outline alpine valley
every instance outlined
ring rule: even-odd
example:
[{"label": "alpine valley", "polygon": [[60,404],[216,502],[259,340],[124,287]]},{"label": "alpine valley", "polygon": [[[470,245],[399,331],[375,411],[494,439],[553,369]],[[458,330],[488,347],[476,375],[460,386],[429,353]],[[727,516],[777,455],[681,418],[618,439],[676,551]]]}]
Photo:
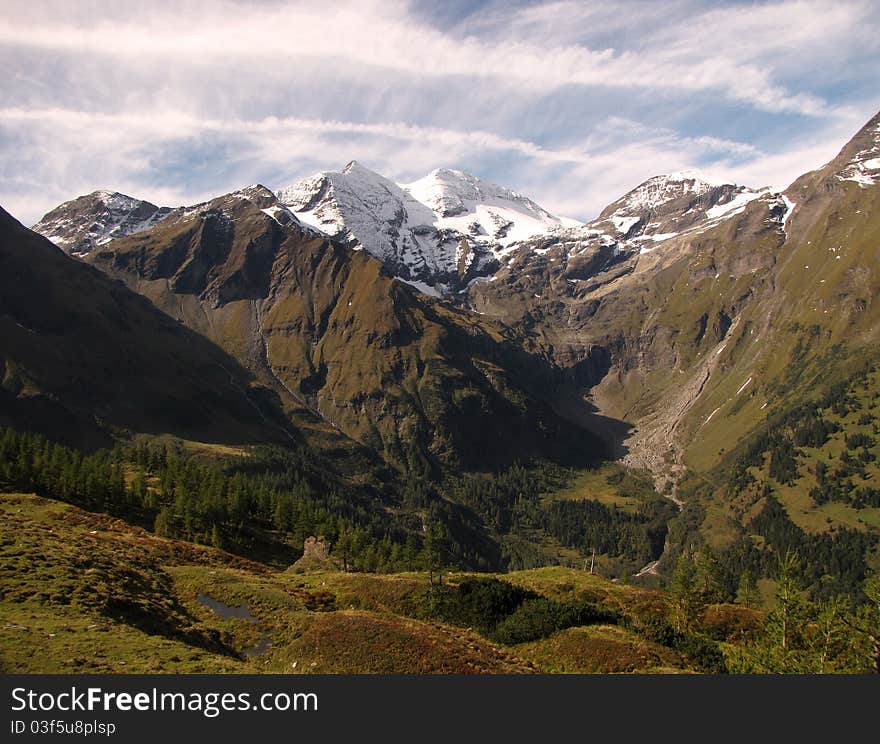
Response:
[{"label": "alpine valley", "polygon": [[780,191],[704,180],[697,172],[657,175],[620,197],[587,224],[552,214],[521,193],[442,167],[411,183],[395,183],[356,161],[276,190],[255,184],[196,205],[162,207],[112,191],[97,191],[60,204],[29,230],[0,209],[0,488],[2,496],[2,671],[549,672],[880,672],[880,113],[829,162]]}]

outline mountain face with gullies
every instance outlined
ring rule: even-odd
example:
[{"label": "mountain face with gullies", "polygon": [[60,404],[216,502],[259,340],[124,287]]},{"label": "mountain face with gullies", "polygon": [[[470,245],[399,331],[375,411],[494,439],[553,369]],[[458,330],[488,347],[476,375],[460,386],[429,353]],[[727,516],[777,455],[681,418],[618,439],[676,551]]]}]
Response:
[{"label": "mountain face with gullies", "polygon": [[[761,421],[807,382],[780,383],[780,377],[833,349],[864,349],[873,332],[876,192],[880,151],[877,116],[828,165],[802,177],[781,193],[710,181],[688,172],[651,178],[611,204],[587,224],[570,224],[521,196],[458,171],[440,169],[413,183],[399,185],[353,162],[340,172],[323,173],[273,193],[259,186],[188,208],[176,208],[146,230],[134,219],[117,231],[124,234],[92,251],[88,260],[150,297],[170,314],[219,342],[299,406],[404,462],[404,415],[392,434],[374,423],[406,399],[424,411],[422,393],[411,384],[398,389],[394,406],[384,402],[384,375],[392,368],[395,385],[431,358],[425,339],[457,337],[463,327],[521,353],[532,375],[554,378],[553,405],[580,425],[597,423],[581,415],[583,402],[635,427],[634,435],[619,447],[632,464],[650,467],[662,482],[675,483],[690,463],[708,467],[719,458],[693,454],[695,441],[720,443],[732,417],[742,431]],[[349,320],[343,316],[359,302],[347,283],[372,271],[370,285],[382,298]],[[374,350],[378,338],[387,350],[400,344],[412,352],[415,338],[422,348],[406,363]],[[353,323],[360,341],[343,353]],[[428,418],[422,417],[418,436],[429,443]],[[422,451],[446,451],[440,439],[422,447]],[[328,272],[329,287],[318,286],[318,271]],[[359,380],[342,382],[345,364]],[[453,365],[461,374],[469,365],[461,358]],[[560,378],[569,386],[560,405]]]},{"label": "mountain face with gullies", "polygon": [[549,393],[560,377],[558,371],[509,342],[506,327],[436,301],[395,279],[373,255],[327,239],[262,186],[253,186],[189,208],[177,209],[152,228],[110,242],[90,252],[86,261],[149,299],[171,317],[220,346],[277,395],[299,430],[326,438],[333,432],[402,469],[488,468],[539,452],[551,458],[600,456],[600,444],[554,412]]},{"label": "mountain face with gullies", "polygon": [[166,434],[218,443],[285,443],[295,436],[277,397],[229,355],[207,339],[176,322],[143,297],[91,267],[71,257],[0,209],[0,425],[41,432],[82,449],[111,445],[113,438],[137,433]]},{"label": "mountain face with gullies", "polygon": [[[89,511],[59,509],[69,478],[82,454],[3,431],[6,497],[7,556],[47,570],[14,587],[23,625],[68,612],[72,628],[122,607],[126,634],[147,608],[177,637],[197,640],[199,665],[220,636],[192,634],[192,618],[167,604],[167,586],[182,588],[180,608],[217,588],[216,571],[239,575],[261,591],[308,535],[329,535],[345,568],[366,572],[430,570],[393,577],[395,605],[407,618],[386,632],[390,649],[434,608],[473,606],[464,583],[444,582],[443,603],[425,592],[445,560],[467,571],[525,569],[501,595],[497,581],[477,584],[513,611],[492,632],[492,655],[504,628],[512,650],[536,650],[535,627],[548,633],[539,656],[558,670],[596,672],[593,650],[625,649],[609,671],[633,670],[631,648],[676,668],[712,671],[865,671],[878,665],[872,609],[862,603],[880,566],[880,113],[829,161],[779,192],[708,181],[688,172],[654,177],[616,200],[586,225],[566,225],[520,197],[449,170],[402,187],[355,165],[275,193],[258,184],[160,215],[107,210],[94,195],[40,223],[73,257],[0,210],[0,427],[38,431],[81,450],[122,445],[95,458],[112,467],[113,495],[96,501],[86,477],[75,485]],[[328,621],[339,648],[314,663],[334,663],[363,639],[375,649],[377,612],[349,612],[355,586],[365,608],[377,607],[377,584],[347,571],[294,586],[303,624]],[[798,555],[805,611],[790,654],[779,650],[757,595],[779,577],[780,556]],[[73,551],[97,546],[123,590],[109,605],[103,591],[76,591],[96,604],[70,603],[69,579],[91,574],[72,559]],[[668,612],[681,598],[622,584],[657,584],[688,564],[707,584],[691,619]],[[815,617],[826,620],[851,604],[867,635],[829,624],[840,643],[814,645]],[[252,633],[218,657],[290,671],[302,648],[247,662]],[[112,509],[182,539],[220,544],[223,551],[172,542],[95,511]],[[36,658],[33,637],[7,655],[26,672]],[[582,610],[620,625],[559,628],[558,616],[582,622]],[[828,666],[825,650],[854,649],[859,666]],[[426,643],[421,637],[402,663],[378,671],[407,671]],[[463,645],[474,647],[471,619],[458,614]],[[162,657],[137,656],[164,663],[172,636],[138,635],[160,641]],[[588,668],[560,663],[559,641]],[[142,474],[143,490],[126,485],[130,467]],[[348,655],[351,671],[365,672],[360,652]],[[58,579],[59,605],[41,585]]]},{"label": "mountain face with gullies", "polygon": [[880,289],[880,214],[877,183],[880,170],[880,116],[875,116],[829,164],[800,178],[780,193],[704,185],[694,181],[649,181],[605,210],[599,220],[542,241],[527,241],[510,254],[493,281],[472,286],[467,295],[467,306],[516,328],[524,347],[571,371],[603,414],[634,424],[635,432],[624,444],[627,462],[653,470],[661,487],[673,487],[685,471],[714,468],[737,441],[775,413],[808,398],[828,380],[875,353],[880,327],[876,298]]}]

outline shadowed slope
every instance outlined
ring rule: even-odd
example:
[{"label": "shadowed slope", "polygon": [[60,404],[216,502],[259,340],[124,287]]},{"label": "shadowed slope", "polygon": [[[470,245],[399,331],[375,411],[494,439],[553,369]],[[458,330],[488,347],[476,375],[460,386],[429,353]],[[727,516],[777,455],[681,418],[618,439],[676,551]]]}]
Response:
[{"label": "shadowed slope", "polygon": [[184,437],[220,442],[290,441],[270,390],[253,385],[253,379],[235,360],[205,339],[177,323],[141,297],[87,265],[70,258],[44,238],[27,229],[0,208],[0,424],[41,431],[81,446],[107,443],[109,432],[119,428],[149,433],[170,432]]}]

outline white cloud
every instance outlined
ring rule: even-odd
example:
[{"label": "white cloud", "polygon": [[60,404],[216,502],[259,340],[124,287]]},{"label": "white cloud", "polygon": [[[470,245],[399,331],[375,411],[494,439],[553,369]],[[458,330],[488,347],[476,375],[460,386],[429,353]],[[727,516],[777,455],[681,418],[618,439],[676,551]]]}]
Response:
[{"label": "white cloud", "polygon": [[[357,2],[334,5],[331,13],[324,4],[303,4],[259,7],[215,3],[155,9],[151,14],[81,20],[43,14],[40,23],[0,22],[0,44],[92,55],[161,65],[172,59],[174,65],[268,65],[295,68],[299,60],[324,59],[337,75],[346,75],[346,68],[368,67],[404,76],[489,78],[497,85],[526,88],[534,94],[576,85],[631,89],[668,89],[688,93],[712,91],[766,111],[787,111],[811,115],[826,112],[825,102],[817,95],[792,92],[776,81],[758,50],[790,49],[859,32],[862,4],[828,6],[823,3],[788,2],[757,9],[734,8],[697,15],[658,34],[648,35],[640,49],[595,48],[571,41],[571,35],[514,33],[522,16],[540,17],[533,28],[572,29],[590,23],[596,12],[564,4],[514,14],[510,27],[501,22],[484,27],[485,35],[450,35],[417,21],[405,6]],[[798,18],[797,24],[785,23],[794,12]],[[627,16],[626,5],[618,8],[618,16]]]},{"label": "white cloud", "polygon": [[[0,202],[30,223],[61,200],[104,186],[167,204],[191,202],[259,180],[272,187],[320,168],[336,168],[353,158],[397,180],[411,180],[440,165],[460,167],[524,192],[552,210],[586,218],[648,176],[692,167],[755,185],[792,178],[831,156],[880,101],[841,101],[838,90],[849,74],[871,82],[878,63],[870,2],[829,3],[794,0],[757,4],[704,5],[694,0],[671,3],[559,2],[512,9],[502,2],[441,27],[404,2],[204,3],[29,2],[6,0],[0,24],[0,55],[6,73],[0,81]],[[766,142],[773,127],[787,127],[790,137]],[[734,116],[742,125],[723,127],[723,116]]]},{"label": "white cloud", "polygon": [[[42,210],[34,211],[39,203],[10,172],[4,180],[0,199],[22,218],[32,223],[57,202],[101,186],[123,191],[159,203],[176,205],[196,202],[280,171],[288,181],[306,175],[306,167],[338,168],[351,154],[391,178],[406,180],[424,173],[441,163],[461,165],[492,153],[521,159],[506,185],[531,195],[552,210],[580,218],[593,216],[609,201],[653,175],[683,168],[699,168],[706,157],[717,158],[718,170],[752,184],[765,184],[764,173],[798,175],[791,170],[816,153],[826,153],[829,147],[812,146],[771,158],[748,144],[706,136],[692,138],[617,117],[603,121],[580,147],[548,148],[529,141],[476,130],[464,131],[391,122],[370,124],[333,120],[269,117],[260,120],[206,119],[177,112],[152,111],[117,114],[90,113],[58,108],[46,109],[0,108],[0,128],[27,128],[30,146],[22,149],[14,171],[30,174],[30,188],[41,182],[66,184],[67,193],[53,187],[43,197]],[[235,152],[239,163],[209,189],[156,185],[149,177],[157,153],[193,146],[211,136],[218,137]],[[332,144],[337,137],[358,136],[357,153],[345,154]],[[331,153],[325,162],[302,153]],[[285,184],[271,181],[265,185],[276,188]],[[30,151],[38,152],[40,156],[27,160]]]}]

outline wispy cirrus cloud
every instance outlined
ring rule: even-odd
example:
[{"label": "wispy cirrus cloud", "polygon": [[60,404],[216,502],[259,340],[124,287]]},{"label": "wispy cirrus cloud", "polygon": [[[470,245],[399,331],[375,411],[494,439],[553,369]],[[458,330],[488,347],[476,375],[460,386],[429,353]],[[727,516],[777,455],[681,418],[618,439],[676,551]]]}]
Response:
[{"label": "wispy cirrus cloud", "polygon": [[[168,8],[139,19],[107,19],[87,26],[63,20],[20,28],[9,22],[0,26],[0,43],[22,47],[126,59],[149,63],[247,64],[268,58],[296,63],[296,59],[323,59],[336,65],[361,65],[405,76],[489,78],[497,85],[523,87],[538,92],[573,86],[685,91],[713,91],[764,110],[814,115],[825,112],[826,102],[813,94],[792,92],[773,80],[770,70],[752,61],[754,55],[742,53],[743,44],[723,43],[728,33],[755,32],[763,22],[742,11],[715,11],[663,34],[669,43],[652,43],[643,51],[596,48],[543,34],[539,44],[527,33],[505,34],[487,29],[486,37],[450,35],[412,21],[406,12],[388,13],[389,6],[357,3],[328,10],[326,4],[269,7],[254,13],[254,6],[221,5],[211,14]],[[556,4],[543,17],[539,27],[568,27],[572,20],[590,21],[593,16],[570,3]],[[821,18],[849,31],[853,25],[852,13],[841,13],[823,5]],[[800,44],[815,41],[819,34],[801,33],[794,39]],[[769,40],[775,38],[764,33],[759,38]],[[754,50],[754,41],[745,45]]]},{"label": "wispy cirrus cloud", "polygon": [[880,103],[872,84],[878,71],[878,42],[871,31],[880,15],[874,3],[785,0],[763,3],[655,2],[533,3],[512,7],[502,2],[466,7],[401,2],[301,3],[197,2],[136,4],[7,1],[0,23],[0,59],[7,73],[0,83],[0,203],[30,223],[59,201],[101,186],[168,203],[193,201],[258,180],[274,188],[317,169],[336,168],[354,158],[394,179],[409,180],[437,166],[460,167],[528,194],[549,208],[585,219],[642,179],[667,170],[694,168],[755,184],[781,185],[830,156]]}]

